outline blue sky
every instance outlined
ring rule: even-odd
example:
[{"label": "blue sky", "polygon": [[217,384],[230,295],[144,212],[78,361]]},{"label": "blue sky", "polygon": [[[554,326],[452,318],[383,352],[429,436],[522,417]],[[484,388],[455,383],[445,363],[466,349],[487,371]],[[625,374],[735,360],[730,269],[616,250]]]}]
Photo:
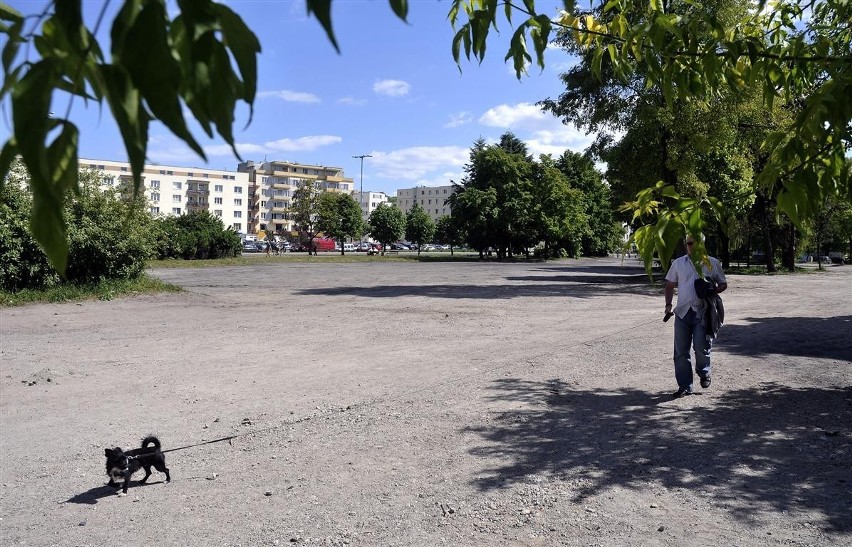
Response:
[{"label": "blue sky", "polygon": [[[364,160],[363,181],[364,191],[383,191],[393,196],[398,188],[442,185],[461,178],[472,142],[481,137],[492,143],[508,130],[526,142],[531,152],[560,154],[567,149],[582,151],[593,139],[571,126],[566,126],[534,105],[537,100],[557,96],[563,89],[557,76],[573,62],[562,50],[548,49],[544,72],[533,66],[528,77],[517,80],[509,63],[502,62],[512,31],[504,19],[499,26],[500,34],[493,36],[484,63],[463,61],[461,73],[450,55],[453,31],[446,17],[450,2],[435,0],[411,0],[408,25],[395,17],[386,0],[336,0],[333,4],[333,23],[341,53],[336,53],[316,19],[307,17],[303,0],[230,0],[226,2],[257,34],[262,47],[258,68],[258,93],[252,122],[247,128],[248,108],[239,108],[234,132],[243,159],[289,161],[342,167],[360,188],[360,162],[351,156],[365,154],[374,156]],[[199,128],[195,132],[209,157],[206,163],[158,123],[151,127],[148,158],[151,163],[236,170],[237,160],[222,140],[209,140]],[[90,104],[87,109],[79,98],[73,104],[72,119],[81,129],[80,156],[88,158],[123,160],[127,159],[118,132],[107,111]],[[43,10],[44,1],[11,1],[11,5],[27,15]],[[87,20],[91,26],[104,3],[100,1],[85,2]],[[536,1],[538,10],[556,15],[559,1]],[[65,112],[68,103],[56,102],[54,111]],[[107,32],[101,32],[102,46],[108,51]]]}]

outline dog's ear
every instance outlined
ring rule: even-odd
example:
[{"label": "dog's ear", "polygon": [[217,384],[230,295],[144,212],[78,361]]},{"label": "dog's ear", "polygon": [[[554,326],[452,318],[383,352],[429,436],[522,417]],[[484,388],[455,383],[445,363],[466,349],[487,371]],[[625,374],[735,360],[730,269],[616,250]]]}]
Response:
[{"label": "dog's ear", "polygon": [[112,453],[112,450],[108,448],[106,448],[104,452],[105,452],[105,456],[109,457]]}]

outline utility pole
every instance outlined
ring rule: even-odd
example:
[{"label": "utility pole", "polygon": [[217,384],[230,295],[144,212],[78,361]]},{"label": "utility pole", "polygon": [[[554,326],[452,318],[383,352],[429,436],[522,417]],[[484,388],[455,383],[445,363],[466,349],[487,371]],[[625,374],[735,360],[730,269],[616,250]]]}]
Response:
[{"label": "utility pole", "polygon": [[370,158],[373,156],[364,154],[366,155],[357,155],[351,156],[356,159],[360,159],[360,181],[359,204],[362,209],[362,214],[366,216],[366,208],[364,204],[363,195],[363,168],[364,158]]}]

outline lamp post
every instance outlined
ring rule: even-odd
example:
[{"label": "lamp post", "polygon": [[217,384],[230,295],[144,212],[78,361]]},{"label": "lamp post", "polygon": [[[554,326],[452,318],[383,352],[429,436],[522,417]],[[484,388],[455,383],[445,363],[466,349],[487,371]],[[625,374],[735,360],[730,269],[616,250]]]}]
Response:
[{"label": "lamp post", "polygon": [[371,155],[357,155],[352,157],[360,160],[360,182],[359,203],[362,209],[362,214],[366,217],[366,208],[364,204],[363,195],[363,168],[364,158],[371,158]]}]

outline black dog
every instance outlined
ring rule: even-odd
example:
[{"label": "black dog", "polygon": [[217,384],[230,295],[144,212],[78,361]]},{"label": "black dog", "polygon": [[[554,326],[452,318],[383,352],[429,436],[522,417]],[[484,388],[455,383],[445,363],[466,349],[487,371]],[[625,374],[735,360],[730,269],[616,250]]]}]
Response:
[{"label": "black dog", "polygon": [[153,436],[148,436],[142,440],[142,447],[124,452],[121,448],[105,449],[107,475],[110,477],[109,486],[119,486],[119,482],[123,481],[122,493],[126,495],[131,476],[143,467],[146,473],[140,484],[145,483],[151,473],[151,466],[166,475],[166,482],[170,482],[169,470],[165,464],[165,457],[161,450],[160,440]]}]

